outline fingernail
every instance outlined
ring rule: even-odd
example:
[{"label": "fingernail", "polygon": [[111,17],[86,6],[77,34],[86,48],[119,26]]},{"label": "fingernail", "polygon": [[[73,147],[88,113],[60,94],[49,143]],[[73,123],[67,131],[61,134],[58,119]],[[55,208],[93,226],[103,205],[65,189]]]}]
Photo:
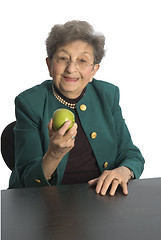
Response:
[{"label": "fingernail", "polygon": [[104,192],[103,190],[100,194],[103,196],[106,194],[105,190]]},{"label": "fingernail", "polygon": [[109,193],[110,196],[114,196],[114,193]]}]

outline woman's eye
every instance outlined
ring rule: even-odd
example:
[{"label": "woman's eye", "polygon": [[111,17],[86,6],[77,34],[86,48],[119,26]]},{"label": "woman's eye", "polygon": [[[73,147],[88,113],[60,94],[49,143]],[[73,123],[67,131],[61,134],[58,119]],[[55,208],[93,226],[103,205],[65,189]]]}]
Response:
[{"label": "woman's eye", "polygon": [[64,57],[59,57],[58,59],[61,61],[68,61],[68,58]]},{"label": "woman's eye", "polygon": [[86,63],[88,61],[84,59],[80,59],[80,62],[84,63],[82,62]]}]

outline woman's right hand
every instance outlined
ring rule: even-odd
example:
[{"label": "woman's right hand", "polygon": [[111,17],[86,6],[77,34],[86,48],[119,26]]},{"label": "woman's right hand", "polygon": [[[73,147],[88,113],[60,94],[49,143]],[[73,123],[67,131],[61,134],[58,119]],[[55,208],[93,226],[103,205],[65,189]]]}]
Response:
[{"label": "woman's right hand", "polygon": [[51,155],[53,155],[55,159],[62,159],[66,153],[68,153],[74,146],[75,139],[77,132],[77,123],[74,123],[72,127],[67,131],[71,123],[71,121],[66,121],[62,127],[57,131],[54,131],[52,126],[53,124],[53,119],[51,119],[48,125],[49,137],[49,147],[48,151],[49,151]]},{"label": "woman's right hand", "polygon": [[46,178],[46,179],[50,179],[51,176],[56,169],[60,161],[61,161],[65,154],[69,152],[74,146],[75,139],[77,132],[77,123],[74,123],[72,127],[68,131],[68,129],[71,123],[70,121],[66,121],[62,127],[57,131],[54,131],[52,126],[53,124],[53,119],[51,119],[48,125],[49,137],[49,146],[47,151],[42,160],[42,163],[44,174]]}]

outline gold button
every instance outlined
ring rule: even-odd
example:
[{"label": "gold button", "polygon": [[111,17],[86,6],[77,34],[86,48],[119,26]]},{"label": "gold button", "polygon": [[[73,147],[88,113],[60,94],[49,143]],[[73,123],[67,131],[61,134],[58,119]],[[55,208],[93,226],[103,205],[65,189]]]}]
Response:
[{"label": "gold button", "polygon": [[105,162],[104,164],[104,168],[107,168],[108,164],[108,162]]},{"label": "gold button", "polygon": [[38,179],[34,180],[38,183],[40,183],[42,182]]},{"label": "gold button", "polygon": [[86,111],[87,108],[85,104],[82,104],[80,107],[80,108],[82,111]]},{"label": "gold button", "polygon": [[96,132],[92,132],[91,134],[91,138],[94,139],[97,137],[97,133]]}]

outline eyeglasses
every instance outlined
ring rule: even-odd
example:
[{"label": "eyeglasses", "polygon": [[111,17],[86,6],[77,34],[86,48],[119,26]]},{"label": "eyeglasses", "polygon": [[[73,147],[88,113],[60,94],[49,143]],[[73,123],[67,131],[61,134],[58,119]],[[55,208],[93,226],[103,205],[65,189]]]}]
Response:
[{"label": "eyeglasses", "polygon": [[59,66],[64,67],[68,67],[71,63],[72,62],[74,63],[77,69],[83,70],[94,65],[94,64],[89,63],[88,61],[82,58],[79,58],[74,61],[71,60],[67,58],[63,57],[58,57],[54,59],[54,62],[58,64]]}]

